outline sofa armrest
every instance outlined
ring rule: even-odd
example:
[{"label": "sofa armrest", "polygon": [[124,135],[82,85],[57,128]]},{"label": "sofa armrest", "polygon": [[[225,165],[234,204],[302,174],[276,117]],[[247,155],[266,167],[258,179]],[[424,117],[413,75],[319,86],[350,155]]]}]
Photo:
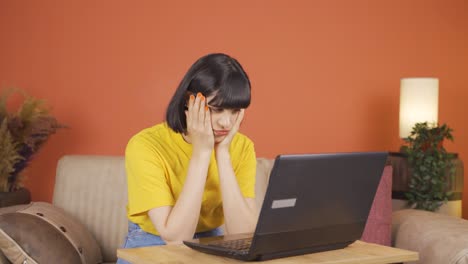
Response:
[{"label": "sofa armrest", "polygon": [[441,214],[419,210],[408,209],[393,212],[392,219],[392,242],[395,247],[419,252],[420,259],[419,263],[430,264],[468,264],[468,221],[463,219]]}]

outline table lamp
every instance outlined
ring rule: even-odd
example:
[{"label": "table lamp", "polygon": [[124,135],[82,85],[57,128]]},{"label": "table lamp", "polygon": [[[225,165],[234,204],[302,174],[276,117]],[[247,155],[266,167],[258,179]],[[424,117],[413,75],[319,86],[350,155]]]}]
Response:
[{"label": "table lamp", "polygon": [[405,138],[409,136],[415,124],[418,123],[426,122],[430,125],[436,126],[438,121],[438,92],[439,80],[436,78],[402,78],[400,82],[400,99],[399,122],[399,132],[400,138]]}]

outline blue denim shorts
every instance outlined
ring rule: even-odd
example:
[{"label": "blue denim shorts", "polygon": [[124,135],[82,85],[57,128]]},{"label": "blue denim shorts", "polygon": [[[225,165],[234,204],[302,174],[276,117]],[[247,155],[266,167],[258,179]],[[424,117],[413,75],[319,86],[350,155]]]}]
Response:
[{"label": "blue denim shorts", "polygon": [[[166,245],[163,239],[159,236],[143,231],[138,225],[134,223],[129,221],[128,226],[128,233],[125,239],[124,243],[123,248],[134,248],[138,247],[151,246]],[[223,232],[221,228],[216,228],[210,231],[195,233],[194,238],[217,236],[223,235]],[[118,259],[116,264],[128,264],[130,263],[122,259]]]}]

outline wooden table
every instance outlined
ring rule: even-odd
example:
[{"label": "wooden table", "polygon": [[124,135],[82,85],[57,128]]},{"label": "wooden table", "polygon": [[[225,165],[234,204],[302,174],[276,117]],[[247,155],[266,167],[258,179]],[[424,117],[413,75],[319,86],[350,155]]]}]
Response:
[{"label": "wooden table", "polygon": [[[416,252],[374,244],[358,241],[343,249],[277,259],[261,262],[259,263],[278,264],[295,264],[299,263],[332,264],[379,264],[394,263],[410,261],[415,261],[419,259],[418,253]],[[223,257],[202,253],[189,248],[184,245],[168,245],[166,246],[157,246],[126,249],[117,249],[117,256],[134,264],[162,264],[207,263],[250,263]]]}]

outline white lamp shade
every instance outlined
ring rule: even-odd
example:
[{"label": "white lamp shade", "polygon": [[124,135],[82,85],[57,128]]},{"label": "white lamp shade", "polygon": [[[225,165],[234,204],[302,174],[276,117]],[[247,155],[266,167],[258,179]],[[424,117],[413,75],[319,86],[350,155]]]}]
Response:
[{"label": "white lamp shade", "polygon": [[431,125],[437,124],[438,120],[438,92],[439,80],[436,78],[402,78],[400,85],[400,105],[399,120],[400,138],[405,138],[409,136],[413,127],[416,123],[427,122]]}]

